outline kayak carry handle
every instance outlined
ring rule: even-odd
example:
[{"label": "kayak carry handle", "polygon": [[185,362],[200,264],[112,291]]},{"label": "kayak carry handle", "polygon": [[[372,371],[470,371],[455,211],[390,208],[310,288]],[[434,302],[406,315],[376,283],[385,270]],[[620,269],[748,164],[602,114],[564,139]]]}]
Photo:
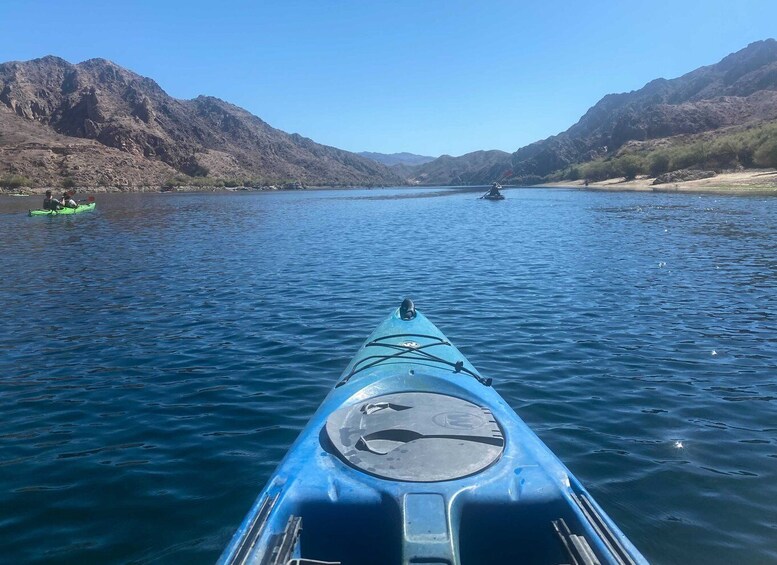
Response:
[{"label": "kayak carry handle", "polygon": [[409,298],[405,298],[402,303],[399,309],[400,317],[403,320],[408,321],[415,318],[416,314],[415,307],[413,301]]}]

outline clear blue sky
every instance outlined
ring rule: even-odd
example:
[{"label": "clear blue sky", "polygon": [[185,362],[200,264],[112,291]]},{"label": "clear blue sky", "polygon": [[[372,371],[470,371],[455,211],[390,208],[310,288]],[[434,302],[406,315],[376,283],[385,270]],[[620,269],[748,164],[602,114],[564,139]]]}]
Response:
[{"label": "clear blue sky", "polygon": [[751,42],[777,36],[777,0],[540,1],[376,0],[178,1],[0,0],[0,62],[56,55],[74,63],[99,56],[155,80],[172,96],[185,99],[206,93],[248,109],[276,128],[350,151],[409,152],[433,156],[462,154],[479,149],[513,150],[567,129],[605,94],[635,90],[657,77],[672,78],[714,62]]}]

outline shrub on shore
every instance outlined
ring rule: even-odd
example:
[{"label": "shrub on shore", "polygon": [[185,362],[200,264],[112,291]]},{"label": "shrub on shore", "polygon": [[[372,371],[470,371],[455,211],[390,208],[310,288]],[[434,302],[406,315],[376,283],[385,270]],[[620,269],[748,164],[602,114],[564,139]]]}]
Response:
[{"label": "shrub on shore", "polygon": [[0,178],[0,187],[7,189],[17,189],[22,188],[27,186],[31,186],[32,182],[27,178],[23,176],[19,175],[6,175]]},{"label": "shrub on shore", "polygon": [[564,170],[561,175],[563,179],[571,180],[584,179],[599,181],[610,178],[623,177],[628,181],[640,174],[645,174],[655,177],[669,172],[687,169],[701,169],[719,171],[740,168],[768,168],[777,167],[777,121],[728,133],[718,133],[712,138],[708,135],[698,136],[689,140],[685,139],[674,140],[671,145],[652,149],[627,151],[616,157],[608,157],[574,165]]}]

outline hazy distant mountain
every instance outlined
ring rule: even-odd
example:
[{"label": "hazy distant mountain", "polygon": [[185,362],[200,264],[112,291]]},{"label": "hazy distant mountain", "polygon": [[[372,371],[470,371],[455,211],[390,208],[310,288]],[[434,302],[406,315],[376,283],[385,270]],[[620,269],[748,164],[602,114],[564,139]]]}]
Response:
[{"label": "hazy distant mountain", "polygon": [[[510,154],[502,151],[491,150],[489,151],[478,151],[457,157],[446,155],[428,163],[411,168],[407,173],[409,183],[423,185],[465,185],[489,183],[504,178],[505,174],[509,172],[509,162]],[[481,179],[491,179],[486,181]]]},{"label": "hazy distant mountain", "polygon": [[360,152],[358,154],[390,167],[396,165],[408,165],[413,166],[422,164],[433,161],[436,157],[423,156],[405,152],[400,153],[388,154],[369,152]]},{"label": "hazy distant mountain", "polygon": [[487,184],[495,180],[518,182],[532,181],[573,164],[616,154],[626,143],[720,130],[730,126],[761,123],[777,119],[777,41],[770,39],[754,43],[713,65],[703,67],[675,79],[656,79],[637,91],[606,95],[577,122],[565,132],[531,144],[501,158],[495,153],[489,166],[485,166],[478,152],[456,158],[445,157],[411,170],[414,180],[423,184]]},{"label": "hazy distant mountain", "polygon": [[94,59],[75,65],[56,57],[49,56],[31,61],[0,64],[0,175],[15,174],[30,178],[35,185],[54,185],[69,177],[81,186],[158,186],[174,174],[227,179],[254,179],[270,182],[299,181],[310,184],[351,185],[398,184],[402,179],[385,166],[353,153],[318,144],[309,139],[277,130],[243,109],[213,97],[201,96],[193,100],[178,100],[167,95],[155,82],[102,59]]}]

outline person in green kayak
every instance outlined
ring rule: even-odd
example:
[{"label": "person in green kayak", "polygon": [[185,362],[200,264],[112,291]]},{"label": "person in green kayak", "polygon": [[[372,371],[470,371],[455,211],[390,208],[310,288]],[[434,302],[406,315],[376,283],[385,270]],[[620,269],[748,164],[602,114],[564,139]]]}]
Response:
[{"label": "person in green kayak", "polygon": [[69,208],[76,208],[79,206],[68,192],[63,193],[62,201],[61,202],[62,206]]},{"label": "person in green kayak", "polygon": [[60,201],[52,197],[52,191],[48,189],[45,193],[45,197],[43,203],[43,209],[48,210],[58,210],[62,208],[62,205]]}]

